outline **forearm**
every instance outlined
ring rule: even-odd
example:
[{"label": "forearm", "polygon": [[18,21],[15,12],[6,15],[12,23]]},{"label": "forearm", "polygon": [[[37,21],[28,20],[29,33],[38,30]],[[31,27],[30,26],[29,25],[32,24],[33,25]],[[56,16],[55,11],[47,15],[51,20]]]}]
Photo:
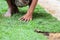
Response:
[{"label": "forearm", "polygon": [[27,13],[31,14],[31,12],[32,14],[37,4],[37,1],[39,0],[32,0],[32,2],[30,6],[30,8],[29,8]]}]

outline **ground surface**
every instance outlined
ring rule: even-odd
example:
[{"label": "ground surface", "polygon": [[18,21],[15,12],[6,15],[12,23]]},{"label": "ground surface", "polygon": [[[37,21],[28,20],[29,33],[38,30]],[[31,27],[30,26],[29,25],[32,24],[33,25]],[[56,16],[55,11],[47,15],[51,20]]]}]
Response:
[{"label": "ground surface", "polygon": [[49,40],[60,40],[60,33],[49,33]]},{"label": "ground surface", "polygon": [[39,5],[40,5],[49,13],[53,16],[59,20],[60,20],[60,1],[58,0],[52,0],[54,1],[50,0],[45,0],[47,1],[43,0],[40,0],[38,1]]},{"label": "ground surface", "polygon": [[27,10],[28,7],[19,8],[20,12],[21,13],[15,14],[11,17],[10,18],[6,18],[3,16],[2,15],[6,12],[8,7],[7,8],[7,4],[4,0],[0,0],[0,40],[14,40],[12,39],[17,40],[47,40],[46,37],[45,37],[42,35],[38,34],[35,32],[33,31],[36,29],[38,29],[42,31],[53,32],[60,32],[60,21],[59,21],[54,18],[49,14],[44,11],[40,6],[37,6],[34,12],[33,16],[33,20],[28,22],[20,21],[17,19],[19,18],[25,14]]}]

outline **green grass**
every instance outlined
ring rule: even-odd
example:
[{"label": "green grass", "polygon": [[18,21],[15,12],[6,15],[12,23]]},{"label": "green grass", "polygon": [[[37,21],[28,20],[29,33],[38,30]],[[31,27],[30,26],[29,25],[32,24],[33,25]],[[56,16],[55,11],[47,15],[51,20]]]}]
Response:
[{"label": "green grass", "polygon": [[3,16],[2,15],[7,11],[8,7],[6,1],[2,0],[0,0],[0,40],[47,40],[45,36],[41,34],[39,34],[33,31],[36,29],[38,29],[45,32],[45,31],[48,32],[60,32],[60,21],[59,21],[55,18],[53,17],[49,14],[43,10],[43,8],[38,5],[37,6],[34,11],[33,18],[33,20],[28,22],[20,21],[17,19],[19,18],[25,14],[28,8],[28,7],[19,8],[20,12],[21,13],[15,14],[11,17],[10,18],[6,18]]}]

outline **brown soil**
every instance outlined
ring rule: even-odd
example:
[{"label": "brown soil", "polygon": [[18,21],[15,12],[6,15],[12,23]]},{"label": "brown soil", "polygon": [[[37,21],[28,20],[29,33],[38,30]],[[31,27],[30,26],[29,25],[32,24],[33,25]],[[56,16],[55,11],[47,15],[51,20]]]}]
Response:
[{"label": "brown soil", "polygon": [[39,30],[36,29],[35,32],[44,34],[47,38],[49,40],[60,40],[60,33],[55,33],[43,32]]},{"label": "brown soil", "polygon": [[49,33],[49,37],[48,35],[49,39],[50,40],[60,40],[60,33]]}]

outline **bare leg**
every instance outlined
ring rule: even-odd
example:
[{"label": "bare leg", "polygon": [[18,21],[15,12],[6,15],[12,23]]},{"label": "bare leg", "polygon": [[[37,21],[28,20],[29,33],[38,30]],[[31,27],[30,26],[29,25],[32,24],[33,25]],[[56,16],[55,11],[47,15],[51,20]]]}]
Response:
[{"label": "bare leg", "polygon": [[28,10],[26,14],[22,17],[21,16],[21,20],[27,21],[32,20],[32,16],[33,12],[38,0],[32,0],[32,2],[29,9]]},{"label": "bare leg", "polygon": [[19,12],[18,11],[18,9],[14,2],[16,1],[14,0],[7,0],[8,6],[9,7],[7,12],[5,12],[7,13],[3,15],[6,17],[10,17],[12,14],[13,13]]}]

